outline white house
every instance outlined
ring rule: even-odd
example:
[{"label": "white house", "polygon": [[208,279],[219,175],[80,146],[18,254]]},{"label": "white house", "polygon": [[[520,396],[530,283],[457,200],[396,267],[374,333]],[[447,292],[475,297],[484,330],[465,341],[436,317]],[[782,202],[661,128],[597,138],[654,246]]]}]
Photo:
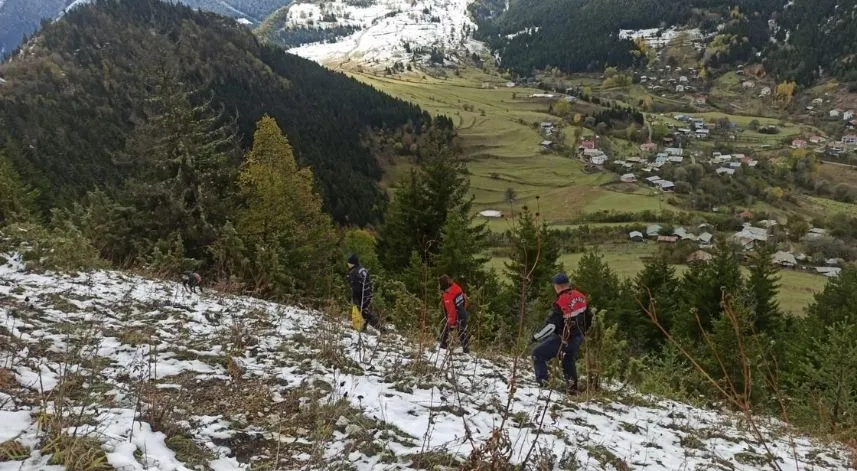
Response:
[{"label": "white house", "polygon": [[712,245],[713,237],[712,233],[707,232],[703,232],[697,237],[700,247],[707,247]]},{"label": "white house", "polygon": [[674,148],[670,147],[672,148],[666,148],[664,152],[669,155],[672,156],[683,156],[684,153],[682,148]]},{"label": "white house", "polygon": [[629,173],[625,174],[620,177],[620,181],[626,183],[634,183],[638,182],[636,176],[632,173]]},{"label": "white house", "polygon": [[794,255],[790,252],[778,251],[772,256],[772,260],[774,264],[790,268],[797,266],[797,261]]},{"label": "white house", "polygon": [[767,97],[771,95],[771,88],[769,87],[765,87],[761,89],[760,93],[760,97]]},{"label": "white house", "polygon": [[831,118],[839,118],[842,112],[838,109],[834,109],[829,112],[830,119]]},{"label": "white house", "polygon": [[673,182],[666,180],[660,180],[656,182],[662,192],[673,192],[675,189],[675,185]]},{"label": "white house", "polygon": [[842,116],[844,121],[849,121],[853,120],[855,115],[854,111],[848,110],[850,111],[845,111]]},{"label": "white house", "polygon": [[837,267],[816,267],[816,270],[818,273],[830,278],[834,278],[838,276],[841,272],[841,268]]},{"label": "white house", "polygon": [[590,162],[594,165],[604,165],[608,160],[607,156],[602,153],[601,155],[597,155],[590,158]]},{"label": "white house", "polygon": [[631,231],[629,235],[630,240],[634,241],[635,242],[641,242],[645,239],[644,238],[642,233],[638,231]]},{"label": "white house", "polygon": [[660,232],[662,228],[662,226],[658,224],[653,224],[648,226],[647,225],[646,233],[647,237],[652,238],[657,238],[660,234]]},{"label": "white house", "polygon": [[734,168],[721,167],[715,170],[715,172],[719,175],[725,175],[732,176],[734,175],[736,171]]}]

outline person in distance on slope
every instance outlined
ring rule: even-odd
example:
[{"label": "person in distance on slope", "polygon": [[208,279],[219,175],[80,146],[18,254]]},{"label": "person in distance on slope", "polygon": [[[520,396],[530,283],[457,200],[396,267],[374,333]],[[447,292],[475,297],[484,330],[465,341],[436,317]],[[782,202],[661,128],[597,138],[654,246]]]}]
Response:
[{"label": "person in distance on slope", "polygon": [[346,278],[351,290],[351,297],[352,305],[357,307],[365,320],[364,331],[370,325],[380,332],[383,332],[377,317],[371,310],[371,304],[373,296],[373,285],[368,270],[360,265],[358,255],[352,254],[347,261],[348,270]]},{"label": "person in distance on slope", "polygon": [[469,315],[467,311],[468,301],[465,294],[458,284],[453,281],[446,275],[442,275],[439,279],[439,287],[443,291],[442,298],[443,309],[445,316],[445,320],[440,337],[440,349],[447,349],[447,343],[449,334],[451,329],[457,329],[459,340],[464,354],[469,353],[469,335],[467,325]]},{"label": "person in distance on slope", "polygon": [[543,387],[547,384],[548,376],[547,361],[555,357],[561,358],[568,393],[573,394],[577,393],[578,380],[576,366],[576,359],[579,350],[584,341],[584,334],[592,320],[586,296],[582,293],[572,288],[568,276],[564,273],[558,273],[552,280],[557,297],[544,328],[533,336],[533,340],[540,343],[533,349],[533,360],[535,376],[539,385]]}]

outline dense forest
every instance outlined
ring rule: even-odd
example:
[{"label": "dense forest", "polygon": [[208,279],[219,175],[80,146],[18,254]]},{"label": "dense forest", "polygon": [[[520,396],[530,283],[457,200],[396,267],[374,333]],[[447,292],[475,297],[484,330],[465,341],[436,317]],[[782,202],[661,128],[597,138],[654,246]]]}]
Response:
[{"label": "dense forest", "polygon": [[275,47],[260,44],[250,32],[230,19],[154,0],[134,1],[107,0],[70,11],[62,20],[47,25],[40,35],[22,47],[24,52],[0,67],[0,74],[6,81],[0,88],[0,146],[26,181],[39,191],[42,210],[71,202],[98,185],[109,193],[136,172],[119,161],[134,130],[150,115],[153,93],[165,82],[179,83],[196,105],[204,103],[225,121],[234,121],[240,147],[247,150],[255,123],[266,113],[275,118],[291,141],[299,162],[313,168],[327,208],[336,221],[363,224],[379,221],[385,200],[376,183],[380,176],[379,166],[368,146],[368,135],[405,127],[418,134],[432,123],[431,117],[412,104],[393,99],[340,74],[336,74]]},{"label": "dense forest", "polygon": [[[624,67],[632,65],[640,59],[633,42],[619,38],[619,30],[664,27],[683,25],[699,27],[704,31],[713,32],[723,18],[729,18],[732,7],[749,14],[748,30],[762,32],[763,39],[752,38],[754,43],[761,44],[765,41],[766,22],[773,11],[782,7],[781,2],[770,0],[757,0],[730,2],[719,0],[668,1],[646,0],[631,3],[615,0],[550,0],[546,1],[522,0],[512,1],[508,10],[503,11],[503,2],[484,0],[475,3],[471,8],[479,25],[478,37],[488,42],[492,49],[500,53],[503,67],[520,74],[529,74],[534,69],[558,68],[567,72],[600,71],[607,65]],[[764,28],[757,28],[760,19]]]},{"label": "dense forest", "polygon": [[24,37],[33,34],[38,28],[42,19],[51,19],[57,16],[69,4],[71,0],[8,0],[0,3],[0,58],[4,57],[13,51],[21,42]]}]

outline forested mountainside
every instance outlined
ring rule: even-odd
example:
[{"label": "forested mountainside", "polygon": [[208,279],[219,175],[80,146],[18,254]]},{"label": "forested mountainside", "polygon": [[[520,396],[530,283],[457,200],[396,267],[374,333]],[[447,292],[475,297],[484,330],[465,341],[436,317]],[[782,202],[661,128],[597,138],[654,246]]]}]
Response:
[{"label": "forested mountainside", "polygon": [[[60,16],[66,7],[75,4],[84,4],[87,0],[78,1],[72,0],[5,0],[0,2],[0,58],[12,52],[21,42],[24,37],[35,33],[43,20],[50,21]],[[214,12],[223,15],[241,19],[251,24],[256,24],[260,23],[279,8],[289,4],[292,0],[179,0],[180,2],[197,9]]]},{"label": "forested mountainside", "polygon": [[829,73],[842,80],[851,81],[857,79],[857,67],[854,60],[857,0],[796,0],[792,2],[773,0],[726,1],[720,0],[640,0],[632,2],[617,0],[512,0],[506,9],[506,1],[478,0],[470,7],[479,25],[477,37],[487,42],[500,58],[503,67],[519,74],[530,74],[532,70],[556,67],[567,72],[602,71],[605,66],[631,66],[645,57],[632,40],[620,37],[619,31],[652,28],[698,28],[705,38],[699,52],[700,64],[716,67],[740,61],[764,59],[770,72],[783,78],[807,84],[818,78],[820,73]]},{"label": "forested mountainside", "polygon": [[795,0],[786,8],[779,22],[776,38],[778,46],[767,57],[767,65],[784,78],[794,80],[802,84],[810,84],[822,74],[829,74],[843,81],[852,82],[857,81],[857,28],[857,0]]},{"label": "forested mountainside", "polygon": [[[75,9],[47,27],[23,47],[23,52],[0,67],[0,145],[27,182],[39,191],[41,209],[72,201],[97,186],[110,190],[136,174],[133,166],[121,165],[135,129],[153,115],[153,98],[168,88],[180,87],[190,93],[196,105],[205,104],[226,122],[234,118],[242,149],[248,148],[256,122],[266,113],[274,117],[289,138],[299,163],[311,165],[324,196],[325,206],[337,221],[363,224],[379,220],[384,199],[376,183],[381,173],[377,162],[366,144],[369,131],[407,126],[417,133],[431,122],[431,117],[415,106],[380,93],[353,80],[271,46],[260,44],[250,32],[230,19],[155,0],[103,0]],[[228,165],[237,166],[239,158]]]}]

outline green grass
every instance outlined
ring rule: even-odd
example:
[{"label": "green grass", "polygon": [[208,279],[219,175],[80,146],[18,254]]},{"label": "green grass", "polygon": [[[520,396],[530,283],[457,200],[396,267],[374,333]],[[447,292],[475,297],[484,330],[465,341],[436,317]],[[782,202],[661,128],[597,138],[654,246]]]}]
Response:
[{"label": "green grass", "polygon": [[[548,223],[567,221],[580,214],[589,212],[658,210],[670,206],[647,191],[630,194],[611,191],[600,186],[616,181],[616,175],[608,173],[585,174],[582,162],[554,154],[542,154],[538,145],[543,139],[531,124],[548,120],[557,122],[558,118],[548,115],[548,102],[528,98],[531,94],[543,92],[536,89],[504,87],[506,80],[471,69],[463,69],[460,77],[452,75],[444,79],[412,74],[390,77],[356,73],[355,77],[394,96],[417,103],[431,113],[446,114],[456,123],[471,176],[471,188],[475,197],[474,210],[494,209],[508,213],[510,209],[505,197],[507,189],[512,188],[518,196],[511,209],[517,211],[525,205],[538,210]],[[388,169],[384,180],[387,185],[408,170],[407,164],[398,164]],[[504,230],[508,224],[502,221],[494,221],[489,224],[492,230]],[[572,132],[567,130],[565,138],[570,139]]]},{"label": "green grass", "polygon": [[811,196],[806,196],[805,199],[807,205],[816,211],[820,211],[824,214],[829,215],[844,214],[849,215],[853,215],[857,214],[857,204],[851,203],[846,203],[824,198]]},{"label": "green grass", "polygon": [[[803,316],[806,308],[813,300],[813,294],[822,291],[827,282],[825,277],[811,273],[792,270],[781,270],[779,274],[780,278],[780,288],[777,300],[783,313],[794,316]],[[616,274],[622,279],[632,279],[642,270],[645,264],[645,257],[651,256],[657,252],[657,245],[653,243],[642,243],[638,244],[624,244],[612,246],[605,246],[600,248],[605,261]],[[560,260],[565,270],[570,272],[574,271],[584,253],[561,255]],[[500,257],[494,257],[486,265],[496,270],[501,274],[508,259]],[[687,269],[687,265],[675,265],[679,277]],[[749,275],[746,269],[742,269],[745,276]]]}]

